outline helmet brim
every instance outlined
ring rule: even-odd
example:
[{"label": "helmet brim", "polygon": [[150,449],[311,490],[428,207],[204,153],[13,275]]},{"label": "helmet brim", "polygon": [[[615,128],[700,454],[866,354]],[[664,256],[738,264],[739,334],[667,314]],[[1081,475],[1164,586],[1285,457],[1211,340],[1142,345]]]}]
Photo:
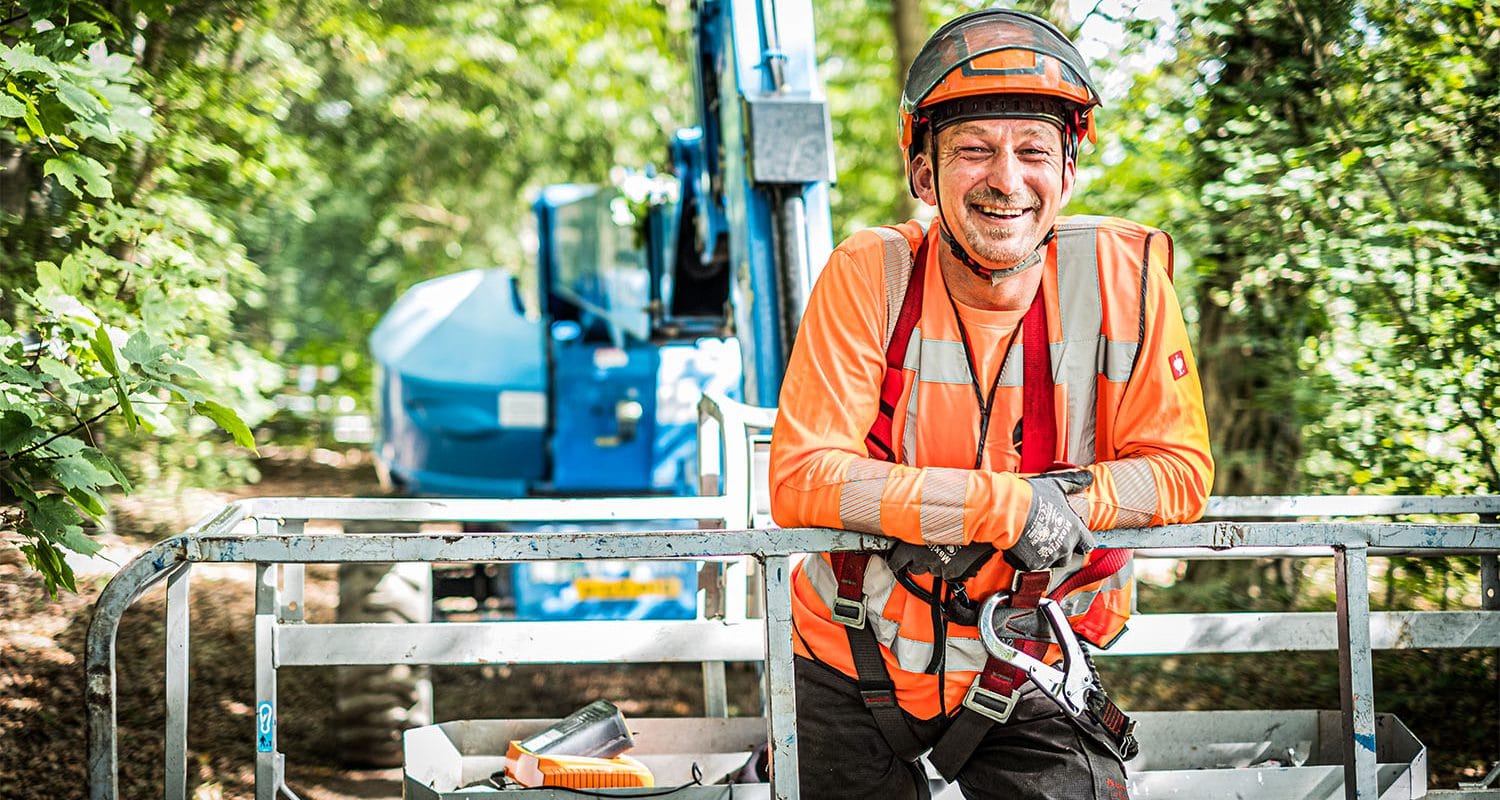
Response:
[{"label": "helmet brim", "polygon": [[1090,77],[1087,65],[1079,52],[1055,26],[1037,17],[1005,9],[988,9],[951,20],[933,35],[913,62],[903,89],[902,111],[913,113],[951,72],[986,54],[1006,50],[1026,50],[1050,57],[1058,62],[1065,79],[1085,88],[1089,99],[1087,107],[1099,105],[1099,94]]}]

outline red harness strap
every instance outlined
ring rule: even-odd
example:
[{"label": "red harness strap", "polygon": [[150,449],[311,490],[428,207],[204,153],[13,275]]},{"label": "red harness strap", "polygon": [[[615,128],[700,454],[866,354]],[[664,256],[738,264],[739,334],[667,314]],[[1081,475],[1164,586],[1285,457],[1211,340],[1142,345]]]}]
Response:
[{"label": "red harness strap", "polygon": [[[1041,290],[1023,320],[1023,400],[1021,472],[1040,473],[1053,469],[1057,444],[1053,381],[1051,376],[1050,345],[1043,296]],[[949,781],[955,778],[992,725],[1007,721],[1020,697],[1019,687],[1028,679],[1024,672],[991,656],[970,690],[958,715],[928,756],[934,767]],[[1046,591],[1051,578],[1050,570],[1017,573],[1010,603],[1012,608],[1036,610],[1043,595],[1059,602],[1076,588],[1102,579],[1120,570],[1131,558],[1131,550],[1105,550],[1100,556],[1066,579],[1050,593]],[[1040,660],[1049,647],[1049,642],[1022,638],[1015,643],[1018,650]]]},{"label": "red harness strap", "polygon": [[893,463],[898,461],[892,438],[894,416],[904,385],[903,373],[905,356],[915,327],[920,318],[923,301],[927,239],[923,238],[913,257],[913,266],[892,337],[887,346],[885,371],[882,382],[877,416],[866,438],[867,449],[879,459]]},{"label": "red harness strap", "polygon": [[1020,471],[1024,473],[1038,473],[1046,471],[1053,463],[1057,440],[1054,401],[1055,392],[1050,363],[1050,338],[1048,334],[1044,294],[1039,286],[1034,300],[1023,319],[1023,403],[1021,457]]},{"label": "red harness strap", "polygon": [[[834,553],[829,555],[838,586],[831,618],[845,625],[861,695],[896,755],[914,761],[926,748],[916,739],[895,701],[895,689],[872,629],[866,624],[863,586],[869,553]],[[1040,473],[1053,467],[1057,440],[1054,396],[1044,296],[1040,289],[1023,319],[1024,364],[1021,472]],[[1005,663],[991,657],[977,680],[964,706],[929,757],[944,776],[953,780],[991,724],[1008,716],[1019,686],[1027,676]],[[894,417],[904,385],[903,371],[906,352],[921,313],[927,244],[925,238],[915,253],[911,276],[888,348],[877,416],[865,441],[871,456],[894,463],[900,461],[892,439]],[[1116,573],[1129,559],[1132,551],[1111,549],[1047,594],[1050,571],[1018,573],[1013,607],[1035,609],[1044,594],[1058,600],[1077,588]],[[1037,658],[1044,654],[1048,643],[1022,640],[1019,648]],[[973,703],[985,707],[985,712],[975,713]],[[998,705],[986,701],[988,694]]]},{"label": "red harness strap", "polygon": [[[1055,391],[1051,372],[1050,345],[1043,293],[1039,287],[1034,301],[1023,319],[1023,410],[1020,472],[1041,474],[1054,464],[1056,449]],[[1010,696],[1026,678],[1025,674],[991,656],[980,677],[977,685],[998,695]],[[1017,574],[1010,607],[1019,609],[1036,609],[1052,575],[1046,570]],[[1018,642],[1018,650],[1038,659],[1046,652],[1047,642],[1026,639]]]},{"label": "red harness strap", "polygon": [[[857,687],[866,706],[893,752],[906,761],[915,761],[927,749],[913,734],[897,702],[895,689],[872,629],[867,625],[863,586],[869,553],[830,553],[831,564],[838,581],[837,597],[831,610],[831,617],[844,625],[856,674]],[[913,262],[901,308],[886,351],[886,363],[876,418],[866,438],[867,451],[877,458],[894,464],[899,461],[892,438],[894,417],[904,386],[904,361],[912,334],[920,318],[924,294],[927,241],[925,237],[913,255]]]}]

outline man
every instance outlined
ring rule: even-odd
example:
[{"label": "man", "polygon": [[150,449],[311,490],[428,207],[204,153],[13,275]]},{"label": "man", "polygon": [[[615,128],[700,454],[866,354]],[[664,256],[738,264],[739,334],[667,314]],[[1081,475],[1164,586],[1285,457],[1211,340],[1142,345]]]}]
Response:
[{"label": "man", "polygon": [[901,542],[885,555],[807,558],[794,576],[794,618],[802,796],[811,800],[927,797],[927,780],[915,760],[923,753],[970,798],[1125,798],[1124,761],[1135,749],[1126,718],[1105,698],[1087,714],[1070,715],[1009,666],[987,657],[976,628],[978,604],[1000,591],[1007,601],[995,620],[1005,636],[1044,661],[1059,657],[1036,610],[1044,596],[1061,602],[1078,637],[1105,647],[1124,629],[1132,588],[1127,550],[1094,549],[1094,531],[1191,521],[1201,515],[1213,472],[1199,381],[1171,281],[1171,240],[1162,232],[1118,219],[1058,217],[1074,186],[1076,156],[1082,137],[1094,138],[1093,108],[1100,104],[1079,51],[1051,25],[1024,12],[990,9],[961,16],[936,31],[912,64],[902,100],[902,140],[912,192],[938,212],[926,231],[917,221],[856,234],[836,248],[812,293],[783,386],[771,452],[772,512],[782,526],[823,526],[883,534]]}]

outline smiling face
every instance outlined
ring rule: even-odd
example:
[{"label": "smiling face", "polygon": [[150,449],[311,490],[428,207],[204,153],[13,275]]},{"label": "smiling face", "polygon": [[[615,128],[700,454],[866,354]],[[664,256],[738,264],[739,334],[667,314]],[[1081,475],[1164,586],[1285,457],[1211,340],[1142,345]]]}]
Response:
[{"label": "smiling face", "polygon": [[933,175],[932,151],[925,152],[913,160],[913,182],[922,201],[938,206],[951,231],[974,257],[995,270],[1015,265],[1035,251],[1071,195],[1074,179],[1074,166],[1064,155],[1062,134],[1058,126],[1032,119],[987,119],[961,122],[938,132],[935,153],[937,174]]}]

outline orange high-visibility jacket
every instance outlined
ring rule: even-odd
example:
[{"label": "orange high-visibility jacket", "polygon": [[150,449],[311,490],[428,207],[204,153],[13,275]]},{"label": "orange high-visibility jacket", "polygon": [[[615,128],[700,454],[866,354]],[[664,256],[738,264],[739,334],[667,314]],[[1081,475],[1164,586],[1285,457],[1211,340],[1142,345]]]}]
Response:
[{"label": "orange high-visibility jacket", "polygon": [[[878,533],[915,544],[990,543],[1003,550],[1017,541],[1031,506],[1031,488],[1017,472],[1024,346],[1019,323],[1025,311],[995,312],[950,303],[938,261],[941,240],[915,222],[858,232],[835,249],[812,291],[784,380],[769,461],[773,518],[783,527],[816,526]],[[1199,378],[1170,278],[1172,244],[1164,233],[1120,219],[1062,216],[1047,252],[1041,289],[1046,305],[1057,427],[1057,460],[1084,466],[1094,475],[1085,519],[1093,531],[1192,521],[1201,515],[1211,485],[1213,468]],[[902,708],[922,719],[955,710],[986,657],[976,628],[947,623],[942,698],[937,675],[924,674],[936,646],[930,606],[897,584],[885,561],[876,555],[865,572],[866,617],[879,641]],[[872,458],[863,442],[877,414],[886,350],[904,296],[911,258],[925,234],[930,237],[921,315],[906,352],[903,393],[893,416],[892,446],[899,451],[899,465]],[[844,627],[829,616],[837,585],[827,555],[802,561],[793,576],[794,650],[856,676]],[[1077,633],[1106,645],[1124,628],[1133,587],[1128,566],[1118,574],[1079,589],[1063,602]],[[978,445],[979,411],[954,311],[961,313],[985,394],[1000,371],[981,470],[972,469]],[[976,601],[1011,586],[1014,570],[995,556],[964,587]],[[916,582],[931,589],[932,576],[920,575]]]}]

